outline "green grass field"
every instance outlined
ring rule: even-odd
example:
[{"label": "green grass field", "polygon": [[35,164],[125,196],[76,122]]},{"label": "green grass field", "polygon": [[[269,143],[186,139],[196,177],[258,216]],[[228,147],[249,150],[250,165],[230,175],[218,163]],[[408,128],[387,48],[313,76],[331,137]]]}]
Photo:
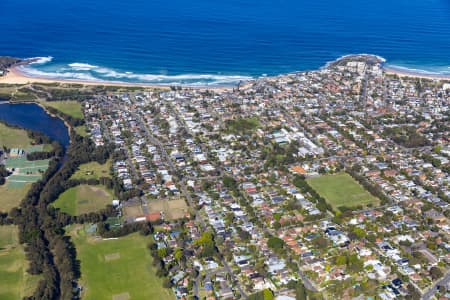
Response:
[{"label": "green grass field", "polygon": [[51,144],[44,144],[41,151],[45,151],[48,152],[52,150],[53,150],[53,148]]},{"label": "green grass field", "polygon": [[254,117],[250,117],[252,118],[240,118],[226,121],[226,130],[231,133],[236,134],[246,134],[251,133],[257,129],[260,125],[258,118]]},{"label": "green grass field", "polygon": [[28,264],[22,247],[18,242],[18,231],[17,226],[0,226],[0,299],[5,300],[19,300],[26,296],[31,295],[36,287],[40,277],[27,274],[26,271]]},{"label": "green grass field", "polygon": [[76,118],[82,119],[83,117],[82,109],[81,107],[81,103],[76,101],[48,101],[43,103],[45,106],[52,107],[66,114]]},{"label": "green grass field", "polygon": [[19,184],[8,182],[0,186],[0,211],[9,212],[13,207],[18,207],[20,203],[24,198],[31,186],[31,183],[22,184],[22,183]]},{"label": "green grass field", "polygon": [[72,175],[71,179],[83,179],[81,178],[88,179],[98,179],[101,177],[110,177],[111,160],[109,160],[104,164],[100,164],[97,162],[91,162],[84,164],[80,165],[79,169]]},{"label": "green grass field", "polygon": [[75,132],[81,136],[87,136],[86,126],[85,125],[82,125],[78,126],[74,128]]},{"label": "green grass field", "polygon": [[379,203],[379,200],[373,196],[367,191],[347,173],[341,173],[333,175],[327,175],[315,177],[307,179],[308,184],[314,189],[335,209],[342,206],[353,207],[360,205],[365,206],[371,203],[375,205]]},{"label": "green grass field", "polygon": [[107,204],[111,204],[113,199],[112,191],[108,190],[102,186],[78,185],[80,186],[73,187],[67,190],[59,196],[57,200],[53,204],[53,206],[61,209],[61,211],[65,212],[72,215],[78,215],[86,213],[98,211],[99,210],[105,208]]},{"label": "green grass field", "polygon": [[31,141],[28,137],[27,132],[24,130],[13,128],[7,126],[2,123],[0,123],[0,147],[5,146],[9,148],[20,148],[24,149],[28,147],[31,143]]},{"label": "green grass field", "polygon": [[107,300],[118,299],[122,300],[143,299],[157,299],[161,300],[176,299],[170,290],[162,288],[162,280],[155,275],[155,271],[151,264],[152,260],[147,245],[150,238],[141,236],[137,233],[116,239],[112,240],[108,240],[94,239],[86,235],[84,229],[78,227],[78,230],[72,229],[71,234],[77,250],[77,257],[81,262],[81,270],[82,276],[80,283],[83,287],[82,300]]}]

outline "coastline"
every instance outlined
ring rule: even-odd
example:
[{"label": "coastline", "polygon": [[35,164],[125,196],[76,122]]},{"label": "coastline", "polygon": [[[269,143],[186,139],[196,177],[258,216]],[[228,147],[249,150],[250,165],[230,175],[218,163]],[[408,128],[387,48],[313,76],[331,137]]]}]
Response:
[{"label": "coastline", "polygon": [[425,74],[411,70],[401,69],[389,66],[383,66],[383,69],[386,75],[395,75],[401,77],[399,78],[404,78],[408,77],[413,78],[420,78],[424,79],[435,80],[450,81],[450,75],[441,75]]},{"label": "coastline", "polygon": [[[67,84],[78,84],[88,86],[132,87],[154,89],[162,89],[169,90],[172,85],[162,84],[131,82],[115,81],[105,81],[99,80],[93,81],[87,80],[50,78],[34,76],[30,76],[19,69],[21,65],[30,63],[30,61],[17,64],[7,69],[6,75],[0,77],[0,84],[24,84],[41,83],[48,84],[52,83]],[[395,75],[401,78],[418,78],[434,80],[450,81],[450,75],[432,74],[425,74],[419,71],[405,69],[387,65],[385,59],[379,56],[367,54],[350,54],[338,58],[335,60],[327,63],[321,68],[327,68],[332,64],[341,60],[360,55],[367,55],[375,57],[381,61],[383,71],[387,75]],[[239,86],[238,84],[234,85],[202,86],[196,86],[180,84],[174,86],[186,89],[191,89],[219,91],[229,91]],[[308,71],[296,71],[291,73],[306,72]],[[271,77],[279,76],[284,74],[279,74]],[[244,85],[246,82],[242,82]]]},{"label": "coastline", "polygon": [[[24,84],[41,83],[48,84],[52,83],[67,84],[78,84],[88,86],[100,86],[123,87],[134,87],[154,89],[164,89],[168,90],[172,87],[170,85],[160,84],[162,85],[156,84],[136,83],[117,81],[95,81],[64,79],[58,79],[38,77],[30,76],[26,74],[18,69],[18,65],[8,68],[6,75],[0,77],[0,84]],[[203,90],[211,90],[224,91],[231,90],[236,87],[235,85],[229,86],[200,86],[178,85],[184,88],[198,89]]]}]

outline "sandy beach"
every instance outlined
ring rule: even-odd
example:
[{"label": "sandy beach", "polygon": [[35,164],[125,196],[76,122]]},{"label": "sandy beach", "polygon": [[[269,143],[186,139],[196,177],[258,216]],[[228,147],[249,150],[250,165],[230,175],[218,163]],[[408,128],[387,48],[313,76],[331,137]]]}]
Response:
[{"label": "sandy beach", "polygon": [[[162,85],[139,83],[133,83],[117,81],[89,81],[77,80],[61,79],[57,79],[34,77],[29,76],[20,71],[16,65],[15,67],[9,68],[7,74],[0,77],[0,84],[20,84],[43,83],[65,83],[78,84],[90,86],[114,86],[133,87],[137,87],[155,89],[168,89],[171,87],[167,85]],[[211,87],[207,86],[201,86],[197,87],[189,86],[181,86],[184,88],[193,88],[223,91],[229,90],[234,88],[234,86],[215,86]]]},{"label": "sandy beach", "polygon": [[[0,77],[0,84],[19,84],[42,83],[64,83],[79,84],[89,86],[112,86],[137,87],[155,89],[168,89],[171,87],[167,85],[148,84],[142,83],[133,83],[117,81],[86,81],[80,80],[58,79],[45,78],[28,76],[28,75],[21,72],[17,65],[9,69],[6,75]],[[422,78],[426,79],[437,80],[450,81],[450,75],[431,75],[419,73],[413,71],[401,70],[395,68],[383,66],[383,69],[387,75],[395,75],[402,77]],[[235,86],[197,86],[199,87],[180,85],[184,88],[206,89],[210,90],[225,91],[233,89]]]},{"label": "sandy beach", "polygon": [[427,79],[436,80],[450,81],[450,75],[440,75],[424,74],[418,73],[413,71],[401,70],[394,68],[384,66],[383,68],[386,74],[391,75],[396,75],[400,77],[425,78],[423,79]]}]

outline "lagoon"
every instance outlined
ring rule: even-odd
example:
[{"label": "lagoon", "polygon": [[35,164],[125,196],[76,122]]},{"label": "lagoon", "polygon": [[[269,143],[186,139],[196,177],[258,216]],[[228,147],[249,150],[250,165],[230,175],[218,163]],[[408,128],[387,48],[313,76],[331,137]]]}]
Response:
[{"label": "lagoon", "polygon": [[0,120],[3,121],[9,125],[14,125],[19,127],[36,131],[43,133],[50,137],[53,140],[58,141],[66,150],[70,142],[70,139],[68,129],[62,120],[56,117],[50,116],[43,108],[36,104],[32,103],[26,103],[14,104],[6,102],[0,102]]}]

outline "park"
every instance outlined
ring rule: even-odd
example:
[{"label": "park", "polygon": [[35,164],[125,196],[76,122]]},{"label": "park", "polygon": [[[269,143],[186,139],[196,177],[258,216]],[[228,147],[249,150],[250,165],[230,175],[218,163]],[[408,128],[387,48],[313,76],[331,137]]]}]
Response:
[{"label": "park", "polygon": [[76,226],[69,231],[77,249],[77,257],[81,262],[81,270],[82,276],[80,282],[83,289],[82,294],[82,298],[86,300],[117,300],[140,299],[152,299],[167,300],[175,298],[171,290],[163,288],[163,280],[156,276],[156,272],[152,264],[152,258],[149,250],[147,246],[150,241],[150,237],[145,237],[137,233],[132,234],[124,237],[109,239],[104,239],[93,236],[86,232],[82,226]]},{"label": "park", "polygon": [[308,178],[307,183],[336,210],[343,207],[352,208],[360,206],[377,205],[380,201],[367,191],[348,174],[343,172],[338,174],[328,175],[324,175]]}]

